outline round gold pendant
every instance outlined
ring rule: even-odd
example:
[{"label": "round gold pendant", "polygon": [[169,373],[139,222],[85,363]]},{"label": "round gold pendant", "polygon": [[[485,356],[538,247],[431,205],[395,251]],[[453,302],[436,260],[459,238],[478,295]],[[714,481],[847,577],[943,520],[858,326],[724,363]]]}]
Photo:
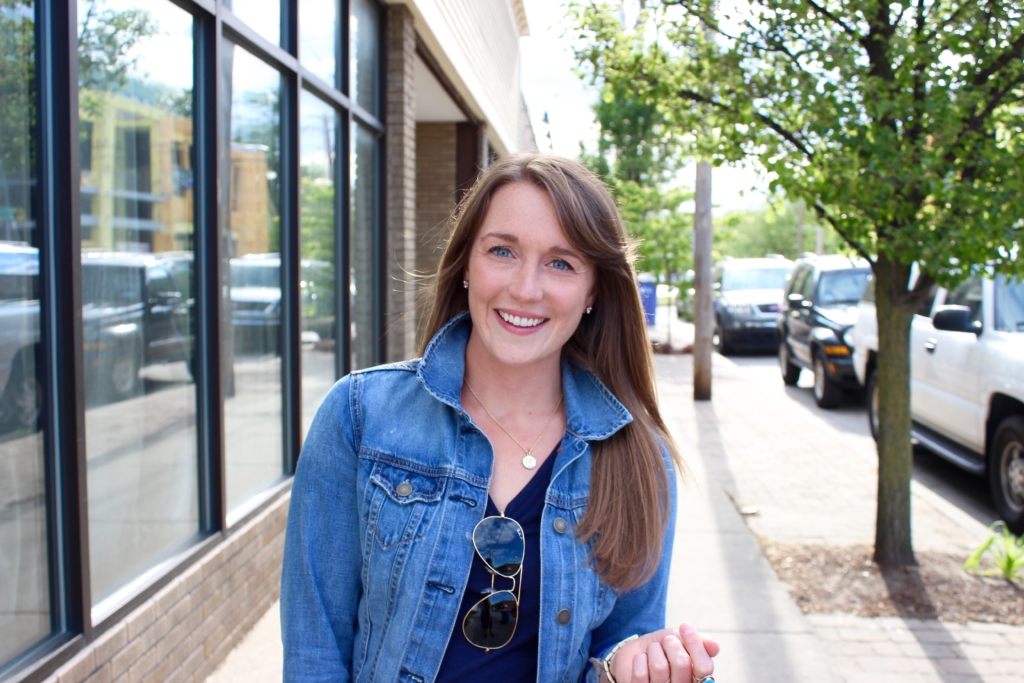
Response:
[{"label": "round gold pendant", "polygon": [[531,455],[533,454],[528,453],[523,457],[522,462],[523,465],[526,469],[531,470],[535,468],[537,464],[536,459]]}]

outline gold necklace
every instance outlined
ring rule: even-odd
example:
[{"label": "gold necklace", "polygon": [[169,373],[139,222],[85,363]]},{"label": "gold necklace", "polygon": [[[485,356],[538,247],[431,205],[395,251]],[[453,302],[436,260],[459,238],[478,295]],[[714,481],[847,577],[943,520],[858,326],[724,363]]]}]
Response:
[{"label": "gold necklace", "polygon": [[526,453],[522,459],[522,463],[525,468],[532,471],[537,465],[536,459],[532,454],[533,449],[537,446],[548,426],[560,408],[564,395],[561,396],[554,410],[545,423],[540,433],[532,446],[528,449],[508,430],[504,427],[482,402],[467,381],[465,383],[470,392],[478,403],[495,423]]}]

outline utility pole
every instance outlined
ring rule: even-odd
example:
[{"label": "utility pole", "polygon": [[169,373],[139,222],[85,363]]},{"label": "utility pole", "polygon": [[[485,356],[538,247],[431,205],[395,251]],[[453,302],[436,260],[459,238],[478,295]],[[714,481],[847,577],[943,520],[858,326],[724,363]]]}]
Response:
[{"label": "utility pole", "polygon": [[711,262],[712,254],[712,235],[711,196],[712,168],[710,162],[697,163],[696,175],[693,253],[694,263],[694,314],[695,336],[693,351],[693,382],[694,400],[711,400],[713,319]]}]

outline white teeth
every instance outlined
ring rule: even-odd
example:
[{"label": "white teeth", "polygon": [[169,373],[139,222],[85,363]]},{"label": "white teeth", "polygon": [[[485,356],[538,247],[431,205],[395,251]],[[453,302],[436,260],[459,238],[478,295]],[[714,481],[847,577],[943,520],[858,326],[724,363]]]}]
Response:
[{"label": "white teeth", "polygon": [[535,319],[510,315],[499,310],[499,315],[507,322],[518,327],[531,327],[536,326],[545,321],[541,318]]}]

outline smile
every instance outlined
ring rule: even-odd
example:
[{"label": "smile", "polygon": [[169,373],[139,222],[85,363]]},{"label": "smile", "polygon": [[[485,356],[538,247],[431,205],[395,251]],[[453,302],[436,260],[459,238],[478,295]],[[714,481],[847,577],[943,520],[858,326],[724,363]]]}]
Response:
[{"label": "smile", "polygon": [[536,327],[546,321],[546,318],[530,318],[511,315],[499,310],[498,313],[504,321],[514,326],[524,328]]}]

